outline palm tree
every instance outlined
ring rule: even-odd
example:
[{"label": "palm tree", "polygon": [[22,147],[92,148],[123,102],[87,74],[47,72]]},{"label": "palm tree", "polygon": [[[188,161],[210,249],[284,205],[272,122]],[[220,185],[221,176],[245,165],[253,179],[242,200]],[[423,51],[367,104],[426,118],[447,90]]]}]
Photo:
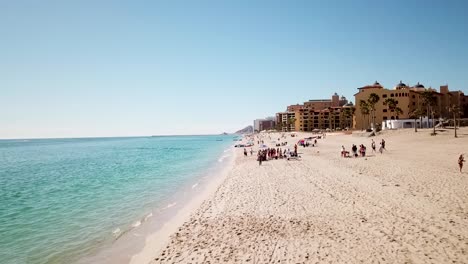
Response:
[{"label": "palm tree", "polygon": [[288,122],[288,129],[289,133],[291,130],[291,124],[295,125],[295,123],[296,119],[294,118],[289,118],[287,122]]},{"label": "palm tree", "polygon": [[369,110],[369,106],[367,102],[363,100],[360,100],[359,104],[362,117],[363,117],[362,122],[362,128],[364,128],[364,125],[365,117],[368,116],[370,111]]},{"label": "palm tree", "polygon": [[339,118],[340,124],[340,128],[342,128],[342,129],[346,127],[347,123],[346,117],[346,113],[345,113],[346,111],[343,107],[339,112]]},{"label": "palm tree", "polygon": [[394,110],[396,107],[398,103],[398,101],[393,98],[388,98],[384,100],[383,105],[388,106],[388,107],[390,110]]},{"label": "palm tree", "polygon": [[343,110],[343,115],[345,122],[345,127],[346,127],[350,128],[352,125],[352,118],[354,114],[355,110],[355,108],[353,107],[344,107]]},{"label": "palm tree", "polygon": [[402,113],[403,115],[403,110],[399,107],[395,107],[394,112],[395,110],[396,119],[399,119],[399,117]]},{"label": "palm tree", "polygon": [[395,110],[396,119],[399,119],[399,117],[402,113],[403,115],[403,110],[399,107],[395,107],[394,112]]},{"label": "palm tree", "polygon": [[430,135],[437,135],[436,130],[434,119],[435,113],[436,115],[436,110],[432,109],[431,113],[432,115],[433,129],[433,133]]},{"label": "palm tree", "polygon": [[347,127],[351,128],[354,128],[354,124],[353,123],[356,109],[354,106],[351,106],[350,109],[351,109],[349,119],[349,126]]},{"label": "palm tree", "polygon": [[[388,98],[384,100],[383,105],[386,106],[387,106],[388,110],[392,111],[393,113],[397,107],[398,101],[393,98]],[[391,128],[393,128],[392,126]]]},{"label": "palm tree", "polygon": [[276,130],[279,132],[281,132],[283,127],[283,123],[282,122],[278,122],[276,125]]},{"label": "palm tree", "polygon": [[367,101],[371,116],[372,124],[374,131],[376,131],[375,118],[375,113],[376,109],[375,107],[378,102],[380,99],[380,97],[375,93],[371,93]]},{"label": "palm tree", "polygon": [[422,113],[421,109],[417,108],[416,108],[410,112],[409,115],[410,117],[414,118],[414,124],[415,132],[417,132],[417,121],[422,114]]},{"label": "palm tree", "polygon": [[454,137],[457,138],[457,117],[460,113],[460,107],[458,105],[452,104],[454,105],[449,106],[449,112],[453,114],[454,130]]},{"label": "palm tree", "polygon": [[426,107],[426,111],[428,119],[429,119],[429,115],[432,114],[432,126],[434,126],[434,113],[432,110],[432,108],[436,102],[433,91],[429,91],[427,90],[422,93],[423,105],[427,106]]}]

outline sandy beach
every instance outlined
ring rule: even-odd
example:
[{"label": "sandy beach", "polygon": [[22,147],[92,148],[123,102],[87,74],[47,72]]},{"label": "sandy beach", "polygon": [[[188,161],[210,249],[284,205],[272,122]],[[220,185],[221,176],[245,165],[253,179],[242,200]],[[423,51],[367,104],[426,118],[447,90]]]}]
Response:
[{"label": "sandy beach", "polygon": [[[468,263],[468,166],[463,173],[458,172],[457,158],[468,148],[468,129],[459,130],[459,138],[453,138],[453,130],[442,131],[436,136],[430,136],[430,130],[421,130],[417,133],[410,130],[388,131],[373,138],[341,134],[330,134],[324,139],[318,139],[318,146],[298,149],[301,160],[275,160],[264,162],[260,167],[256,159],[256,154],[244,158],[243,149],[236,149],[237,154],[233,165],[219,183],[211,187],[201,202],[182,218],[178,218],[166,234],[172,233],[169,239],[155,239],[161,242],[148,246],[133,263],[144,263],[151,257],[151,263],[218,263],[222,262],[255,263]],[[349,151],[352,144],[363,144],[367,146],[367,158],[342,158],[339,153],[343,144]],[[386,149],[383,154],[371,152],[371,138],[378,143],[383,137],[386,142]],[[274,146],[279,134],[264,137],[265,145]],[[299,134],[297,138],[282,139],[290,145],[311,134]]]}]

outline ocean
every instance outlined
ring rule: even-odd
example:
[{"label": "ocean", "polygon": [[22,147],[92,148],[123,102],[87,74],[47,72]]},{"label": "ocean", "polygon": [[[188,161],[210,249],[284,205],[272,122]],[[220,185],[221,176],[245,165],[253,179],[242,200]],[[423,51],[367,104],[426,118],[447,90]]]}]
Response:
[{"label": "ocean", "polygon": [[3,264],[34,263],[74,263],[105,248],[109,248],[131,230],[138,228],[148,219],[156,217],[164,210],[174,205],[174,195],[187,186],[195,188],[208,171],[219,165],[232,153],[233,136],[171,136],[149,137],[56,139],[0,140],[0,259]]}]

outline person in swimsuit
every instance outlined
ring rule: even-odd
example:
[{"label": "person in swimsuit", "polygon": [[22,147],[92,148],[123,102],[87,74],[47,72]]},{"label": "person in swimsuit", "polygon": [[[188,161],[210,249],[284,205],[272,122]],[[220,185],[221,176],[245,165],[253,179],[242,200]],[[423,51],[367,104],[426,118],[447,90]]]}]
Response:
[{"label": "person in swimsuit", "polygon": [[463,154],[462,154],[459,156],[458,163],[460,171],[461,172],[462,172],[463,164],[463,162],[465,162]]}]

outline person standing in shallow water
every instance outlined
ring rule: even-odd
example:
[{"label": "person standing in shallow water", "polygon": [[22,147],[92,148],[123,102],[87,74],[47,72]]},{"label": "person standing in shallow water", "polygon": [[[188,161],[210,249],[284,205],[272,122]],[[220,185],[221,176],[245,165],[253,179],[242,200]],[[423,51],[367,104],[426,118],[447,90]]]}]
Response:
[{"label": "person standing in shallow water", "polygon": [[463,154],[462,154],[459,156],[458,163],[460,171],[461,172],[462,172],[463,164],[463,162],[465,162]]}]

